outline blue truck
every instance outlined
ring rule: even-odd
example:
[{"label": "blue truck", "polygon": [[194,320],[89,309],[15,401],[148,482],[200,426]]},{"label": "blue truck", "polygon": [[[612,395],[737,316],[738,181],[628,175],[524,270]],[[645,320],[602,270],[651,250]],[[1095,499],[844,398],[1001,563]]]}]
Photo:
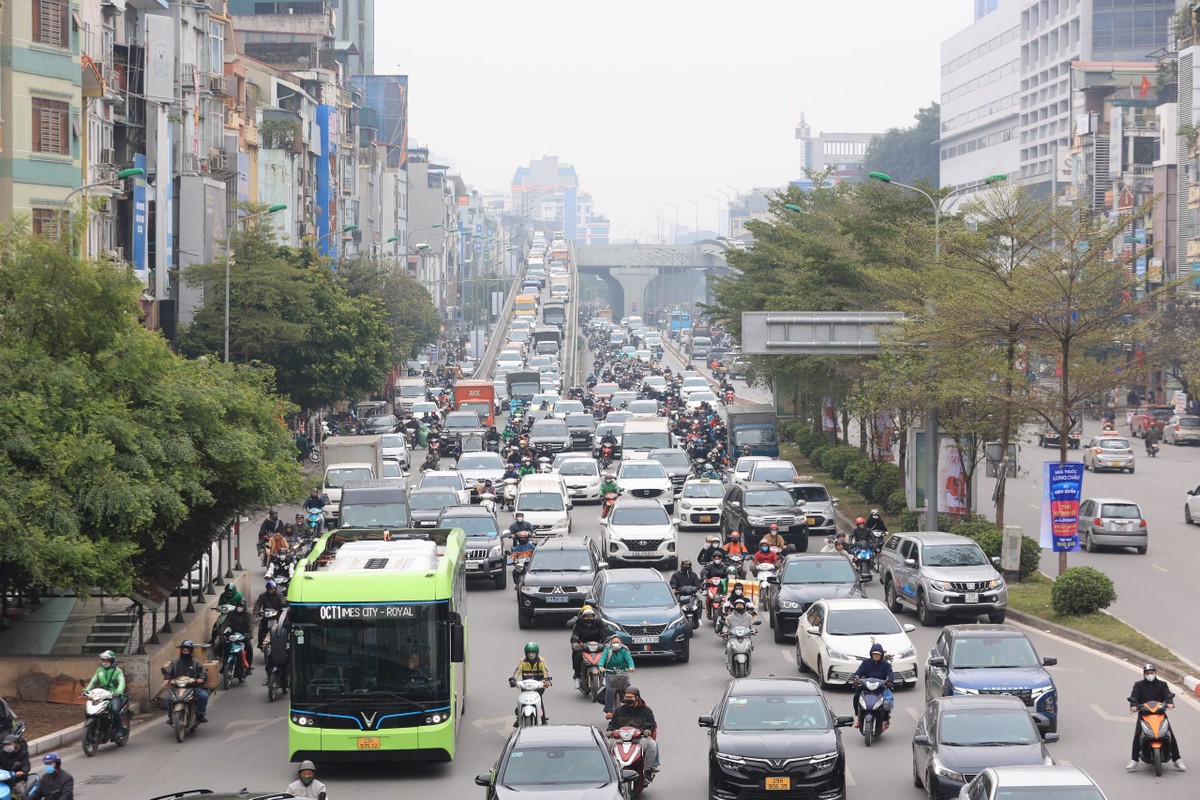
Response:
[{"label": "blue truck", "polygon": [[735,458],[741,454],[743,446],[749,445],[751,454],[777,458],[779,454],[778,432],[775,408],[770,404],[739,404],[726,407],[731,457]]}]

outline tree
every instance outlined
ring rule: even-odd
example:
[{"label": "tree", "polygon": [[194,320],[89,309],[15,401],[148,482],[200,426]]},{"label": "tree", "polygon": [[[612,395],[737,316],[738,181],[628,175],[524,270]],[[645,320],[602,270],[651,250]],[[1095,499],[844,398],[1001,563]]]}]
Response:
[{"label": "tree", "polygon": [[171,353],[160,336],[140,325],[140,284],[126,269],[75,259],[63,246],[31,235],[24,224],[13,224],[0,233],[0,370],[6,390],[0,401],[0,422],[8,434],[0,444],[0,485],[6,486],[6,501],[0,505],[0,574],[7,583],[18,580],[84,591],[98,585],[110,593],[173,587],[207,548],[217,532],[238,510],[295,496],[301,488],[294,447],[280,419],[288,407],[269,392],[270,374],[209,362],[190,362]]},{"label": "tree", "polygon": [[934,101],[929,107],[919,109],[915,116],[916,124],[905,128],[893,128],[874,137],[869,145],[861,167],[868,172],[882,172],[890,175],[895,181],[917,185],[939,186],[939,161],[938,142],[941,136],[940,125],[940,105]]},{"label": "tree", "polygon": [[339,275],[351,297],[371,296],[382,303],[391,337],[391,358],[394,364],[401,364],[414,356],[421,347],[437,340],[441,323],[438,311],[428,293],[414,278],[387,260],[362,256],[350,261],[341,268]]}]

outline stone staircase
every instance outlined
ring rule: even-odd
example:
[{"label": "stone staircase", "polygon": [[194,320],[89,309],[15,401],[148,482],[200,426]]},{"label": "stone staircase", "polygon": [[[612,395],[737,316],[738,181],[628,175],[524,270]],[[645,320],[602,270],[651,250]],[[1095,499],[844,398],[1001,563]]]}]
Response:
[{"label": "stone staircase", "polygon": [[110,649],[118,653],[128,652],[130,643],[134,640],[138,619],[133,609],[115,610],[116,601],[109,600],[105,605],[94,599],[77,605],[75,611],[64,626],[50,653],[57,655],[72,655],[98,653]]}]

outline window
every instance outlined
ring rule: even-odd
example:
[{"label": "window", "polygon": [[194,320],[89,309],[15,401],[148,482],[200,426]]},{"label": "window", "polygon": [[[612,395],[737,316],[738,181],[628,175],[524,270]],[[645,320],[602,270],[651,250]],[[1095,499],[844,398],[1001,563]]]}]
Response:
[{"label": "window", "polygon": [[66,0],[35,0],[33,12],[33,24],[32,39],[34,43],[62,48],[70,48],[68,13],[68,8]]},{"label": "window", "polygon": [[210,22],[209,41],[209,53],[210,65],[209,69],[211,73],[223,73],[224,65],[224,56],[223,52],[224,42],[224,29],[222,23],[214,22]]},{"label": "window", "polygon": [[59,234],[58,223],[58,209],[34,208],[32,212],[32,230],[35,235],[51,239],[57,239]]},{"label": "window", "polygon": [[32,99],[33,152],[58,155],[70,155],[70,142],[68,130],[69,114],[68,102],[36,98]]}]

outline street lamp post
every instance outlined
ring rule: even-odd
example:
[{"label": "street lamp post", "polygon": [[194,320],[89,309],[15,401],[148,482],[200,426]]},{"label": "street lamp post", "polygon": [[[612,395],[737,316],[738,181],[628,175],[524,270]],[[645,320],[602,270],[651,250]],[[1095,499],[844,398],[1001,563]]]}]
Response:
[{"label": "street lamp post", "polygon": [[130,168],[118,171],[113,177],[104,180],[82,185],[69,192],[62,202],[63,211],[59,214],[56,227],[56,239],[61,240],[61,232],[62,218],[68,210],[71,200],[75,195],[88,190],[104,186],[111,186],[128,178],[142,176],[146,173],[143,168]]},{"label": "street lamp post", "polygon": [[[925,493],[926,503],[925,526],[928,531],[938,531],[938,504],[937,500],[938,468],[938,426],[936,406],[930,401],[926,410],[926,428],[925,437],[926,460]],[[981,181],[959,187],[935,200],[929,193],[917,187],[894,181],[887,173],[871,172],[868,177],[879,181],[918,193],[928,200],[934,212],[935,232],[935,268],[940,267],[940,224],[945,202],[956,194],[1006,180],[1008,176],[1002,174],[989,176]],[[932,313],[932,308],[927,304],[927,311]]]},{"label": "street lamp post", "polygon": [[288,208],[286,204],[273,204],[263,211],[235,219],[235,224],[227,232],[225,243],[226,265],[225,269],[224,306],[224,363],[230,363],[230,323],[231,265],[234,257],[231,248],[231,242],[233,234],[240,223],[264,217]]}]

